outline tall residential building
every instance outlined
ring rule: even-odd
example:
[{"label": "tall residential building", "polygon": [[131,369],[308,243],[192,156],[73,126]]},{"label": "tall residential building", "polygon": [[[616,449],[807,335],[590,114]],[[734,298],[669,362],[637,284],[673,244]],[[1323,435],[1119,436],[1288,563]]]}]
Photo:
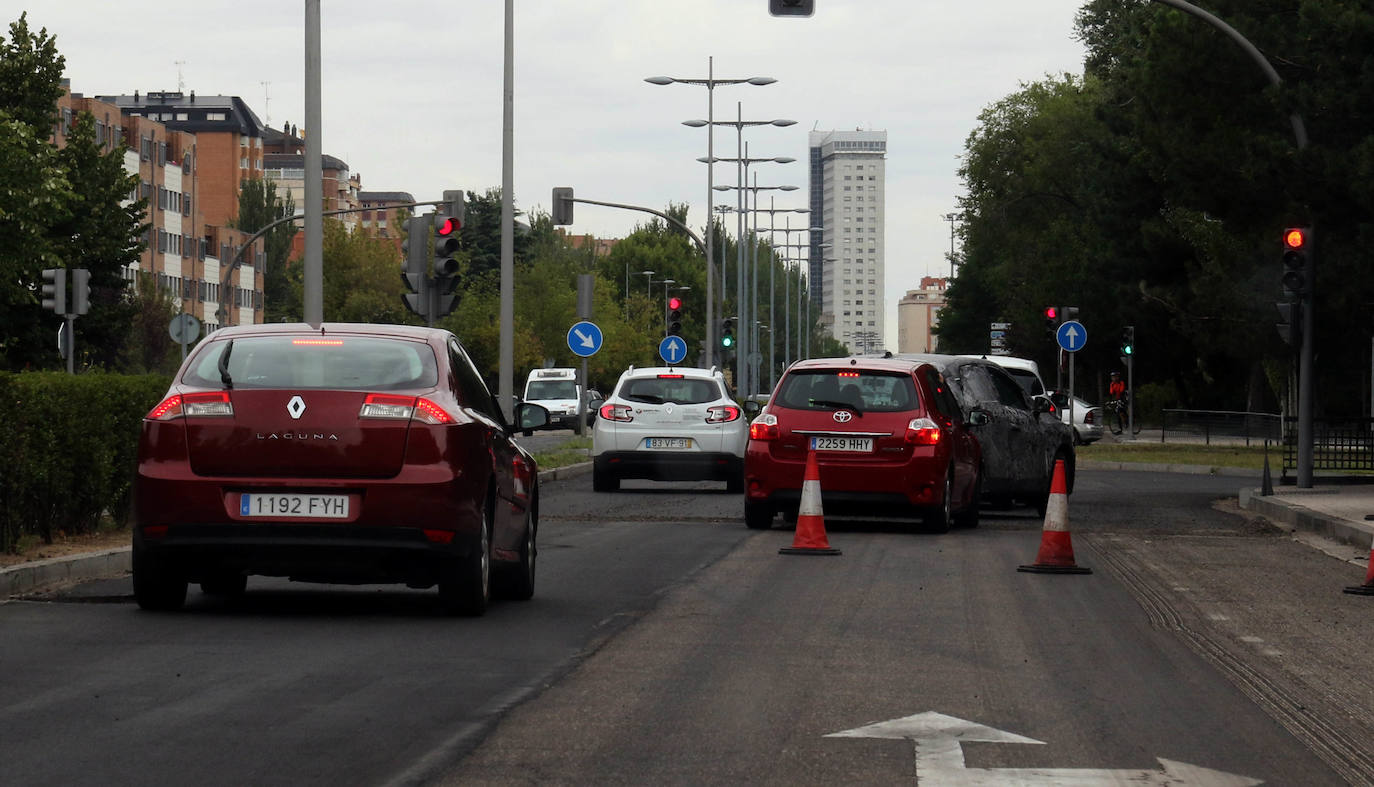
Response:
[{"label": "tall residential building", "polygon": [[945,292],[948,282],[947,278],[923,277],[919,289],[909,290],[899,302],[897,308],[897,322],[898,328],[897,351],[901,353],[927,353],[938,352],[938,342],[934,330],[939,320],[939,313],[945,302]]},{"label": "tall residential building", "polygon": [[[76,113],[89,112],[95,117],[96,143],[108,150],[127,140],[124,169],[140,178],[137,195],[148,198],[148,229],[140,261],[125,268],[125,279],[132,281],[139,273],[155,276],[158,287],[178,300],[181,310],[202,320],[209,332],[221,326],[217,315],[223,302],[227,324],[248,324],[262,321],[261,243],[243,253],[243,266],[233,273],[225,289],[223,262],[244,243],[248,235],[226,226],[232,215],[224,210],[229,204],[237,211],[237,184],[231,188],[220,182],[216,165],[206,160],[207,152],[221,148],[219,141],[209,142],[191,120],[192,112],[168,108],[161,98],[149,105],[138,93],[131,97],[93,98],[70,92],[68,80],[63,79],[64,95],[57,101],[61,119],[53,137],[54,144],[63,145]],[[212,100],[202,107],[219,103]]]},{"label": "tall residential building", "polygon": [[811,234],[809,285],[813,300],[820,311],[820,327],[855,353],[881,352],[885,347],[884,325],[885,237],[885,175],[886,131],[858,130],[850,131],[814,131],[809,134],[810,170],[810,215],[824,231]]}]

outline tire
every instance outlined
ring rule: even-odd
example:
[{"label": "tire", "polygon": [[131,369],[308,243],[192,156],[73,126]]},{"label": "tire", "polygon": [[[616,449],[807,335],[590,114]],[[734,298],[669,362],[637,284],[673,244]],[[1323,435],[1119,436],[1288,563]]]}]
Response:
[{"label": "tire", "polygon": [[609,471],[602,471],[594,467],[593,470],[593,490],[596,492],[615,492],[619,490],[620,486],[620,479],[610,474]]},{"label": "tire", "polygon": [[143,550],[136,547],[132,554],[133,583],[135,599],[141,609],[155,611],[176,611],[184,605],[189,582],[182,575],[165,562],[149,555]]},{"label": "tire", "polygon": [[501,598],[522,601],[530,600],[534,594],[537,554],[537,520],[532,505],[526,512],[524,529],[518,562],[514,565],[503,568],[499,587]]},{"label": "tire", "polygon": [[241,596],[246,592],[247,576],[240,573],[226,573],[207,574],[200,583],[200,590],[207,595],[234,598]]},{"label": "tire", "polygon": [[441,606],[446,614],[474,617],[485,614],[491,597],[491,523],[490,500],[483,506],[481,529],[468,555],[447,562],[441,567],[438,585]]},{"label": "tire", "polygon": [[955,515],[955,524],[962,528],[976,528],[979,523],[982,489],[982,469],[980,466],[972,495],[971,501],[968,506]]},{"label": "tire", "polygon": [[939,508],[926,513],[924,520],[927,529],[937,533],[949,533],[953,519],[953,468],[949,467],[944,478],[942,502]]},{"label": "tire", "polygon": [[746,501],[744,506],[745,522],[748,529],[766,530],[771,528],[775,513],[772,507],[767,504]]}]

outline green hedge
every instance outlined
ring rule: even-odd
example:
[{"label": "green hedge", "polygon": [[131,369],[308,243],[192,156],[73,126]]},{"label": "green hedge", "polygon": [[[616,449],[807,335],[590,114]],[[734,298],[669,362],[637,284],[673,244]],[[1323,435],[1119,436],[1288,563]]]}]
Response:
[{"label": "green hedge", "polygon": [[14,551],[23,536],[35,536],[49,544],[58,533],[76,534],[95,532],[106,514],[120,527],[127,523],[142,417],[160,401],[170,385],[170,377],[158,375],[120,375],[95,372],[74,376],[61,373],[32,372],[24,373],[0,373],[0,422],[3,426],[3,438],[0,442],[0,551]]}]

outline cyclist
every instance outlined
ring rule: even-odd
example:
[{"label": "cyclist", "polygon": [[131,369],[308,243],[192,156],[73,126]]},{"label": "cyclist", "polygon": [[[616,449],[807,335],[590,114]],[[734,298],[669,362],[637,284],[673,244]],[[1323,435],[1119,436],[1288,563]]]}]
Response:
[{"label": "cyclist", "polygon": [[1108,404],[1111,414],[1108,420],[1108,424],[1114,434],[1120,434],[1123,430],[1126,418],[1125,414],[1127,406],[1128,391],[1119,371],[1113,370],[1110,374],[1110,382],[1108,388]]}]

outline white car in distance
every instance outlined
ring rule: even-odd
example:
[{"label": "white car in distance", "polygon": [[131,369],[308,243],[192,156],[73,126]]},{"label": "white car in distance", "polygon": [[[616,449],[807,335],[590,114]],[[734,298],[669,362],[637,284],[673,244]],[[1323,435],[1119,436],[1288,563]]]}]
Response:
[{"label": "white car in distance", "polygon": [[743,492],[743,459],[748,438],[748,422],[741,407],[730,395],[722,372],[715,368],[705,369],[690,367],[630,368],[621,375],[613,391],[601,404],[593,427],[593,490],[600,492],[618,491],[622,479],[647,479],[660,481],[725,480],[728,493]]}]

